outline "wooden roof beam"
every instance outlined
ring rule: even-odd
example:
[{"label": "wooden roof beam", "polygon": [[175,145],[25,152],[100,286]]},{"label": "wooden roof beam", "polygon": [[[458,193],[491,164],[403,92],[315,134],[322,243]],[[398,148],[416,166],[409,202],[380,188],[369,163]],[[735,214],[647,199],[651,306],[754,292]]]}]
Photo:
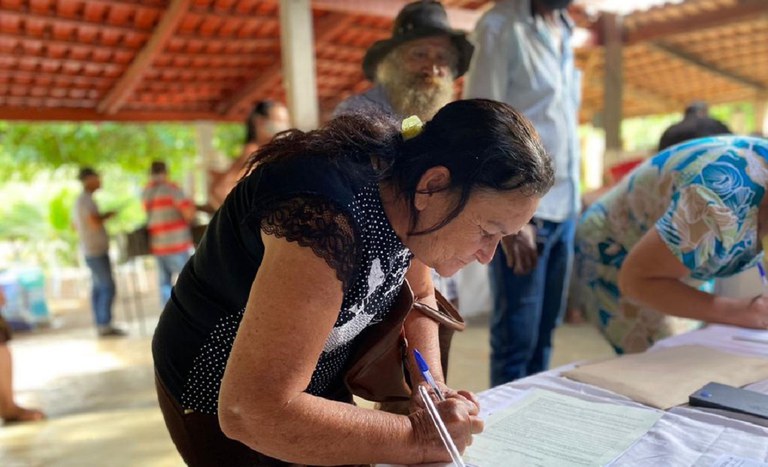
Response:
[{"label": "wooden roof beam", "polygon": [[189,7],[191,0],[172,0],[148,41],[114,86],[97,106],[97,111],[102,113],[113,114],[118,111],[133,90],[139,83],[144,75],[151,65],[153,59],[163,48],[175,30],[178,24]]},{"label": "wooden roof beam", "polygon": [[683,16],[676,19],[655,24],[652,22],[640,24],[637,28],[627,31],[625,35],[625,46],[642,42],[658,40],[668,36],[696,32],[715,27],[721,27],[733,23],[742,21],[753,20],[768,13],[768,3],[764,0],[738,0],[731,6],[724,6],[695,15]]},{"label": "wooden roof beam", "polygon": [[[246,85],[228,99],[222,102],[217,109],[221,114],[231,117],[237,114],[239,108],[242,104],[251,100],[256,96],[262,94],[267,89],[273,86],[281,78],[282,68],[281,62],[277,62],[263,71],[257,78]],[[315,29],[315,41],[316,47],[323,43],[332,39],[351,24],[355,20],[347,15],[339,13],[332,13],[320,19]]]},{"label": "wooden roof beam", "polygon": [[[661,95],[627,81],[623,80],[623,93],[625,98],[629,98],[647,102],[653,106],[662,109],[677,109],[682,108],[685,104],[676,99],[666,95]],[[589,77],[589,85],[599,89],[603,89],[604,83],[600,76],[592,75],[584,75]]]},{"label": "wooden roof beam", "polygon": [[[389,18],[395,18],[400,10],[407,4],[414,0],[390,0],[386,1],[374,0],[312,0],[312,7],[321,10],[333,11],[366,16],[379,16]],[[461,8],[446,7],[446,11],[451,25],[455,28],[468,31],[472,31],[477,21],[483,12],[483,9],[476,10]]]},{"label": "wooden roof beam", "polygon": [[277,62],[263,71],[257,78],[246,85],[228,99],[219,104],[217,110],[221,115],[231,116],[236,113],[240,103],[251,99],[255,96],[261,94],[264,90],[276,85],[276,82],[279,81],[281,74],[281,62]]},{"label": "wooden roof beam", "polygon": [[744,77],[730,71],[719,68],[714,64],[706,61],[694,55],[669,45],[662,42],[650,42],[649,47],[659,51],[670,57],[684,62],[740,85],[759,91],[765,91],[766,87],[761,83]]}]

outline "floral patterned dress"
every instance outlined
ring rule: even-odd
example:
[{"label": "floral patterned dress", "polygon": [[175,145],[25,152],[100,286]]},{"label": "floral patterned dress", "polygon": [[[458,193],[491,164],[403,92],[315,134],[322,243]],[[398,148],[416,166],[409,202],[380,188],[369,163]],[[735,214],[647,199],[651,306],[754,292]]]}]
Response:
[{"label": "floral patterned dress", "polygon": [[670,250],[691,272],[685,282],[692,284],[718,277],[726,277],[740,272],[755,265],[761,253],[757,236],[757,213],[768,183],[768,140],[759,138],[725,136],[693,140],[671,147],[640,165],[626,178],[589,208],[580,219],[576,235],[576,294],[588,316],[598,327],[618,353],[643,351],[655,341],[672,334],[675,319],[621,297],[618,286],[618,273],[628,253],[646,232],[655,227]]}]

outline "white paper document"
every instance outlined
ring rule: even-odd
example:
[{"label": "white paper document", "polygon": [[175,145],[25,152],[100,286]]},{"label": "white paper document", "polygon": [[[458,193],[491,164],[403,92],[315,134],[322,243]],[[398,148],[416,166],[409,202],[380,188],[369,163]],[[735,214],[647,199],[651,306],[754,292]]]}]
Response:
[{"label": "white paper document", "polygon": [[724,454],[719,457],[712,465],[712,467],[768,467],[768,463],[761,462],[756,460],[748,459],[737,456]]},{"label": "white paper document", "polygon": [[592,402],[543,390],[533,390],[529,396],[513,406],[491,415],[487,421],[485,431],[476,437],[463,456],[466,461],[479,467],[518,466],[601,466],[610,462],[627,449],[650,429],[664,413],[660,411]]}]

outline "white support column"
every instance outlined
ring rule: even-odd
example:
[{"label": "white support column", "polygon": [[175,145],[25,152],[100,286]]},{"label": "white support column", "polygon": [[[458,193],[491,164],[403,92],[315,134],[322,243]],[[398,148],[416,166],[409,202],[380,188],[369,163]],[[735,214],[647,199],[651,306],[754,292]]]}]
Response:
[{"label": "white support column", "polygon": [[605,167],[609,167],[618,161],[622,150],[621,126],[623,115],[622,103],[623,93],[623,82],[622,69],[623,65],[622,48],[622,16],[613,14],[603,14],[602,25],[605,42],[604,46],[605,54],[605,71],[603,125],[605,132]]},{"label": "white support column", "polygon": [[284,87],[286,91],[288,107],[294,127],[304,130],[310,130],[318,127],[319,117],[319,110],[317,94],[314,40],[311,5],[310,0],[280,0],[280,15],[281,41]]},{"label": "white support column", "polygon": [[196,125],[196,141],[197,155],[195,163],[195,172],[198,176],[196,180],[192,184],[192,188],[196,191],[187,191],[188,194],[192,196],[196,203],[201,204],[208,201],[209,170],[221,171],[226,170],[229,166],[229,161],[219,153],[215,149],[213,145],[214,131],[214,124],[209,121],[199,121]]}]

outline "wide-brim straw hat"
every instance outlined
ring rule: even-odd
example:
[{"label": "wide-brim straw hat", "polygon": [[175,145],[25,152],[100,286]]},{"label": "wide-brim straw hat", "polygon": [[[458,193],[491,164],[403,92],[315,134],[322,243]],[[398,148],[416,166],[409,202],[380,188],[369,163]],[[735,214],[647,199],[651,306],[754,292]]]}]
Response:
[{"label": "wide-brim straw hat", "polygon": [[465,74],[469,66],[474,47],[467,39],[466,32],[454,29],[450,27],[445,9],[439,1],[427,0],[407,4],[398,14],[394,22],[392,37],[375,43],[368,49],[363,60],[363,70],[367,79],[374,81],[377,66],[388,53],[401,44],[418,39],[435,36],[448,36],[458,52],[458,63],[455,71],[457,78]]}]

